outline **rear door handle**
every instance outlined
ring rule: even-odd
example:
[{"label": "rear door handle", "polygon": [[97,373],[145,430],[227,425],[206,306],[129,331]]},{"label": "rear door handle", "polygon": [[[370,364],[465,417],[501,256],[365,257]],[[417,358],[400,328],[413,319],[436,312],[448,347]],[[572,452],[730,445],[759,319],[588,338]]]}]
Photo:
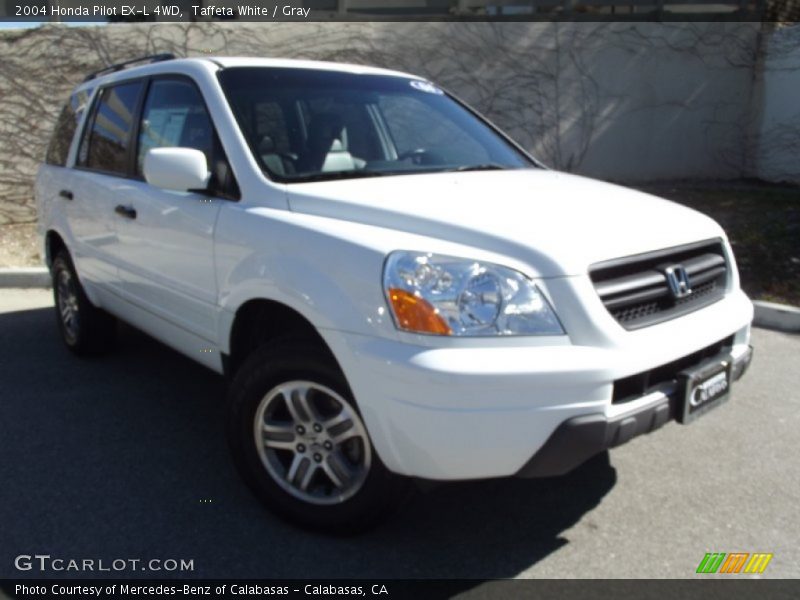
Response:
[{"label": "rear door handle", "polygon": [[59,196],[67,200],[73,200],[74,196],[72,192],[72,191],[64,189],[59,192]]},{"label": "rear door handle", "polygon": [[132,219],[136,219],[137,215],[136,211],[133,207],[121,205],[117,205],[115,208],[115,213],[126,218]]}]

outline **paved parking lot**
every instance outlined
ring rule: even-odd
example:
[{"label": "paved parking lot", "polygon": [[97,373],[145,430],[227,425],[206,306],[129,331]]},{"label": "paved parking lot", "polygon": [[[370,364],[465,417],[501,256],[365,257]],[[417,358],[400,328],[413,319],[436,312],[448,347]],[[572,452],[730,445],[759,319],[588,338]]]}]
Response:
[{"label": "paved parking lot", "polygon": [[728,404],[687,427],[672,424],[597,458],[567,477],[550,480],[503,480],[445,485],[417,496],[391,521],[367,535],[341,539],[296,530],[262,509],[239,480],[229,460],[223,430],[223,380],[134,330],[123,328],[118,351],[102,359],[78,360],[65,351],[57,337],[49,292],[0,289],[0,578],[23,576],[14,569],[14,556],[35,553],[78,559],[194,559],[194,576],[226,578],[251,577],[469,578],[546,577],[692,577],[705,552],[774,552],[764,577],[800,577],[800,337],[756,329],[754,364]]}]

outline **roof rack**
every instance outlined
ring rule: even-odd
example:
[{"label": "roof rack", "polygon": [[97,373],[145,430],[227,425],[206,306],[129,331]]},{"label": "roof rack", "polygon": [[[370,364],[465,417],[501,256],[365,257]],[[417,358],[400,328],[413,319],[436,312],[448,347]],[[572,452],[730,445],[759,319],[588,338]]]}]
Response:
[{"label": "roof rack", "polygon": [[118,63],[90,73],[84,80],[84,82],[94,79],[102,75],[120,71],[136,64],[143,63],[153,63],[176,59],[175,55],[170,53],[163,53],[161,54],[157,54],[144,56],[124,62]]}]

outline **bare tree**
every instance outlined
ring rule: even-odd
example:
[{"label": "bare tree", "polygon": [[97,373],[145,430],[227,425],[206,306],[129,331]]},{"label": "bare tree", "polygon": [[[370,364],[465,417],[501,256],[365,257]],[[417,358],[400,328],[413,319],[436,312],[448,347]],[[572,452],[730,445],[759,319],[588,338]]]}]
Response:
[{"label": "bare tree", "polygon": [[[0,33],[0,140],[0,223],[33,221],[32,184],[37,165],[42,160],[55,119],[70,90],[91,70],[142,55],[169,52],[182,56],[220,55],[275,56],[355,62],[408,71],[431,78],[484,113],[552,167],[601,175],[608,139],[615,138],[622,156],[637,156],[639,149],[626,147],[634,142],[648,148],[659,143],[651,130],[630,131],[646,114],[655,119],[672,118],[686,130],[700,129],[707,146],[700,169],[715,169],[714,173],[741,174],[745,160],[747,98],[756,56],[757,27],[753,24],[551,23],[253,23],[186,22],[167,24],[118,24],[79,28],[51,25],[32,30]],[[665,93],[671,82],[659,82],[659,65],[685,66],[690,81],[677,81],[687,92]],[[705,78],[738,76],[741,72],[741,94],[734,97],[721,88],[708,87]],[[626,176],[626,170],[607,171],[613,177]]]}]

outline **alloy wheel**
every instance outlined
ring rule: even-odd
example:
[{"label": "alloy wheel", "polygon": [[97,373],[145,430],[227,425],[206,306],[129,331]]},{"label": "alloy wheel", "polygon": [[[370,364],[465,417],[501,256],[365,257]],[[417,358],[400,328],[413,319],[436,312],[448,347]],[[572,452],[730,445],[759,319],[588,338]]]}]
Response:
[{"label": "alloy wheel", "polygon": [[58,309],[65,335],[70,343],[74,343],[77,340],[79,328],[79,306],[77,289],[72,274],[66,269],[60,269],[57,278],[57,291]]},{"label": "alloy wheel", "polygon": [[259,455],[264,466],[275,482],[291,495],[308,503],[320,505],[338,504],[352,497],[363,485],[371,466],[371,448],[365,428],[358,413],[348,401],[331,389],[313,382],[296,380],[283,383],[275,387],[264,396],[257,407],[254,423],[254,436]]}]

